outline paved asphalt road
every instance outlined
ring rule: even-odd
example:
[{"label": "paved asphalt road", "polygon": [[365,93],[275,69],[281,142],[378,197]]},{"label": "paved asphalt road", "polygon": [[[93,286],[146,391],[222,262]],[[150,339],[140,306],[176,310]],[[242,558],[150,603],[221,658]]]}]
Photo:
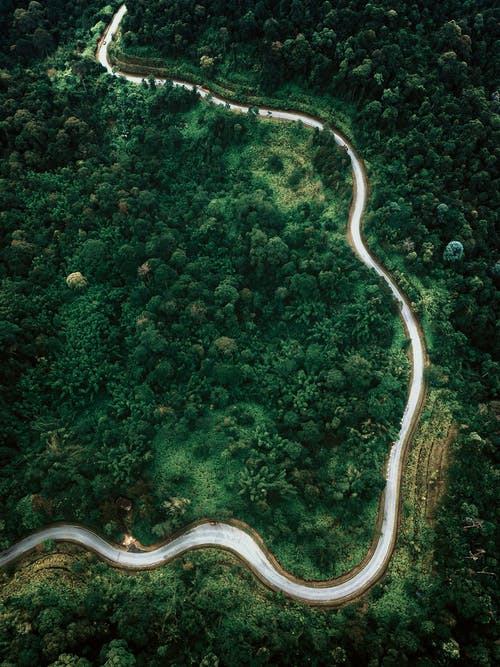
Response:
[{"label": "paved asphalt road", "polygon": [[[391,448],[387,465],[382,518],[378,540],[370,558],[352,577],[339,583],[327,582],[313,585],[296,579],[275,566],[251,535],[239,528],[225,523],[203,523],[188,530],[172,541],[156,549],[138,553],[129,552],[104,540],[93,532],[83,527],[67,524],[48,527],[22,540],[0,554],[0,567],[7,565],[48,539],[75,542],[95,552],[112,563],[124,568],[139,569],[160,565],[193,548],[206,547],[218,547],[230,550],[250,566],[258,577],[267,585],[295,598],[314,604],[338,604],[355,597],[370,587],[383,573],[392,554],[397,530],[400,482],[404,451],[418,417],[424,390],[423,377],[425,354],[418,323],[405,298],[389,275],[371,254],[364,241],[361,230],[361,220],[367,196],[366,175],[363,165],[348,141],[333,131],[336,142],[345,149],[351,160],[355,187],[355,199],[348,223],[348,230],[353,247],[360,260],[385,280],[400,306],[400,315],[411,342],[412,376],[408,400],[404,413],[398,438]],[[114,71],[108,59],[107,48],[127,10],[124,4],[115,15],[98,49],[97,58],[110,74],[122,77],[133,83],[141,83],[144,78]],[[259,115],[268,118],[301,121],[304,125],[325,129],[321,121],[299,113],[259,108]],[[227,106],[236,112],[247,113],[250,108],[224,100],[193,84],[174,80],[173,85],[197,90],[200,96],[214,104]],[[166,80],[156,79],[157,86],[164,84]]]}]

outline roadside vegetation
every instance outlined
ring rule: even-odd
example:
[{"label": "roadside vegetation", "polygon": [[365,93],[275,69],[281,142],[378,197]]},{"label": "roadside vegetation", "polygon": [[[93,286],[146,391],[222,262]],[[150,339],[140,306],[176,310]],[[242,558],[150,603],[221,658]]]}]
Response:
[{"label": "roadside vegetation", "polygon": [[257,530],[284,566],[302,577],[325,578],[344,573],[362,560],[372,539],[387,450],[396,435],[405,400],[408,366],[396,310],[385,288],[354,256],[344,237],[352,191],[348,159],[328,134],[236,114],[200,103],[194,94],[175,88],[134,87],[112,78],[92,64],[85,75],[67,66],[59,49],[48,74],[11,71],[6,77],[4,94],[16,110],[5,118],[6,156],[3,186],[4,281],[5,363],[11,388],[4,416],[9,442],[4,469],[5,542],[56,519],[88,522],[117,540],[130,531],[147,544],[168,537],[183,524],[204,517],[241,519]]},{"label": "roadside vegetation", "polygon": [[[352,255],[343,235],[352,188],[346,158],[321,134],[212,109],[181,90],[131,86],[105,75],[91,57],[96,39],[118,5],[6,2],[0,14],[2,33],[8,36],[1,57],[1,312],[2,547],[40,525],[60,518],[90,523],[116,539],[125,529],[152,543],[201,515],[241,518],[258,530],[286,568],[306,577],[336,576],[360,561],[371,540],[385,456],[404,408],[407,371],[404,340],[389,295]],[[3,573],[1,655],[8,665],[252,664],[489,665],[496,664],[496,453],[498,366],[495,362],[495,311],[500,271],[495,227],[498,190],[494,148],[499,104],[495,74],[496,19],[492,3],[443,2],[431,7],[288,2],[192,3],[137,0],[129,6],[116,59],[144,57],[237,99],[310,110],[345,129],[366,161],[372,185],[366,228],[369,243],[409,296],[423,323],[430,351],[429,402],[410,458],[400,543],[386,578],[365,601],[334,612],[312,610],[261,588],[228,554],[193,553],[158,571],[126,576],[68,546],[32,555],[18,572]],[[432,452],[441,446],[451,453],[435,476]],[[443,500],[431,490],[447,483]]]}]

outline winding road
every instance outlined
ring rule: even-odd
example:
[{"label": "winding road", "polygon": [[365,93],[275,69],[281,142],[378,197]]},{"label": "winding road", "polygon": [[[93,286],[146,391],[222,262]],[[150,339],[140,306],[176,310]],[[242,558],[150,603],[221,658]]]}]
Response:
[{"label": "winding road", "polygon": [[[263,583],[292,597],[311,604],[338,605],[357,597],[371,587],[383,575],[393,552],[398,527],[401,479],[405,452],[419,418],[424,396],[424,369],[426,356],[422,332],[408,302],[392,278],[377,261],[366,245],[362,234],[361,221],[367,197],[367,180],[364,167],[353,147],[345,138],[316,119],[301,113],[260,108],[259,115],[268,118],[301,122],[308,127],[331,130],[338,145],[345,149],[351,160],[354,182],[354,199],[348,222],[348,236],[355,253],[365,265],[376,272],[387,284],[400,307],[400,316],[411,344],[411,357],[412,369],[409,393],[397,441],[391,447],[386,470],[386,484],[382,499],[377,533],[370,552],[362,565],[353,571],[352,576],[327,582],[313,583],[299,580],[282,570],[279,565],[248,532],[230,524],[205,522],[187,530],[175,539],[157,548],[141,552],[130,552],[107,541],[87,528],[71,524],[51,525],[20,541],[0,554],[0,567],[5,567],[47,540],[67,541],[75,543],[94,552],[112,564],[129,569],[143,569],[162,565],[193,548],[216,547],[230,551],[249,566]],[[114,16],[98,46],[97,59],[110,74],[121,77],[132,83],[141,83],[144,78],[113,70],[108,55],[108,46],[127,10],[124,4]],[[197,91],[201,98],[208,98],[211,103],[225,106],[236,112],[249,113],[249,107],[225,100],[196,85],[173,79],[173,85]],[[155,79],[157,85],[165,84],[165,79]]]}]

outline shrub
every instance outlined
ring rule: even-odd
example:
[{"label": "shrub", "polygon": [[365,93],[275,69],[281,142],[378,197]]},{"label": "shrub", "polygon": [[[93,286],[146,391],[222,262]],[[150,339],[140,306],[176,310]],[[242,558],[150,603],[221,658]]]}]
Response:
[{"label": "shrub", "polygon": [[464,249],[462,243],[458,241],[450,241],[446,247],[443,254],[443,259],[446,261],[454,262],[462,259],[464,253]]},{"label": "shrub", "polygon": [[88,283],[87,279],[83,276],[81,272],[73,272],[67,276],[66,281],[67,286],[73,289],[77,290],[81,290],[87,287]]}]

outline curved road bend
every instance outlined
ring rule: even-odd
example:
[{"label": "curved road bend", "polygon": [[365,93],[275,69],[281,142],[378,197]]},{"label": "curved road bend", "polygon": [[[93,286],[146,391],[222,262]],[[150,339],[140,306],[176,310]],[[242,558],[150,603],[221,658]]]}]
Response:
[{"label": "curved road bend", "polygon": [[[0,554],[0,568],[19,558],[46,540],[71,541],[93,551],[108,561],[123,568],[140,569],[161,565],[191,549],[203,547],[218,547],[231,551],[249,566],[260,580],[270,587],[302,601],[313,604],[337,605],[353,599],[365,591],[381,577],[392,555],[398,524],[400,482],[405,450],[418,419],[424,392],[423,374],[425,361],[424,345],[418,323],[407,301],[391,277],[371,254],[364,241],[361,229],[361,220],[367,198],[366,173],[351,144],[331,129],[338,145],[345,148],[351,160],[355,186],[355,196],[348,223],[348,231],[354,250],[361,261],[376,272],[388,285],[395,299],[400,304],[400,315],[411,343],[412,373],[408,400],[405,408],[397,441],[392,445],[388,460],[379,535],[372,554],[365,564],[348,580],[310,584],[297,579],[280,569],[279,565],[271,560],[250,534],[232,525],[203,523],[187,530],[177,538],[155,549],[139,553],[129,552],[108,542],[86,528],[69,524],[48,527],[20,541]],[[109,73],[135,83],[141,83],[144,78],[114,71],[108,57],[107,48],[127,10],[124,4],[115,15],[98,47],[97,59]],[[322,130],[326,127],[318,120],[300,113],[259,108],[259,116],[301,122],[305,125]],[[210,103],[224,106],[241,113],[248,113],[249,107],[224,100],[192,84],[174,80],[173,85],[196,91],[203,98],[210,96]],[[155,79],[158,86],[167,80]]]}]

